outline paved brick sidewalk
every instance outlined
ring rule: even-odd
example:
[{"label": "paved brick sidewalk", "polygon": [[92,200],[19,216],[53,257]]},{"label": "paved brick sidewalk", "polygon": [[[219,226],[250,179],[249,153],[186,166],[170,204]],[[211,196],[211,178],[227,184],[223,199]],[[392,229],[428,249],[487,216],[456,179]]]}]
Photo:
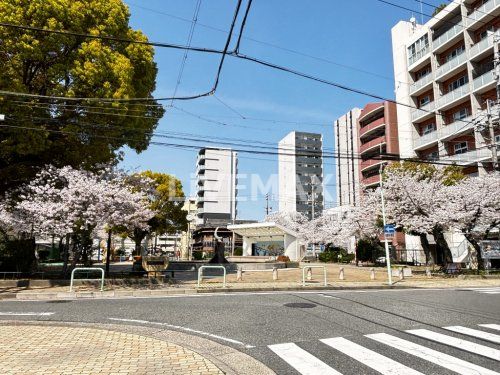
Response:
[{"label": "paved brick sidewalk", "polygon": [[101,329],[52,326],[22,325],[0,325],[0,374],[9,374],[145,374],[224,374],[212,362],[198,354],[181,346],[153,338],[127,333]]}]

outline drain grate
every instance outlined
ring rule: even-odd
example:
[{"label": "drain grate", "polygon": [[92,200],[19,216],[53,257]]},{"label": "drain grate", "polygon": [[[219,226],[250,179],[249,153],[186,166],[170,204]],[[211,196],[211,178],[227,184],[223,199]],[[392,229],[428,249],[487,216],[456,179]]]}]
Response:
[{"label": "drain grate", "polygon": [[291,308],[313,308],[317,306],[316,304],[308,303],[287,303],[283,305],[283,306]]}]

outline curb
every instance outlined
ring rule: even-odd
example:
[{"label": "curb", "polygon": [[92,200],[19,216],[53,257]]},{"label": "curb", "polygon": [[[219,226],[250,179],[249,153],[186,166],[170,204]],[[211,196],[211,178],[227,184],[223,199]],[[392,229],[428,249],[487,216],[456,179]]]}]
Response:
[{"label": "curb", "polygon": [[400,285],[376,285],[371,286],[311,286],[301,287],[239,288],[188,289],[162,290],[137,290],[123,291],[69,292],[53,292],[29,293],[25,292],[21,293],[7,293],[0,296],[0,300],[9,300],[13,299],[22,301],[45,300],[103,299],[126,298],[147,298],[164,297],[176,295],[212,294],[217,293],[233,293],[256,292],[264,292],[283,291],[283,292],[310,291],[358,290],[361,289],[367,290],[384,289],[414,289],[420,287]]},{"label": "curb", "polygon": [[102,330],[123,332],[156,339],[180,346],[192,351],[207,359],[211,362],[227,375],[276,375],[276,373],[259,361],[249,355],[231,347],[200,337],[177,331],[125,324],[124,325],[96,323],[81,323],[57,321],[31,321],[6,320],[0,321],[0,325],[19,325],[73,327],[81,327]]}]

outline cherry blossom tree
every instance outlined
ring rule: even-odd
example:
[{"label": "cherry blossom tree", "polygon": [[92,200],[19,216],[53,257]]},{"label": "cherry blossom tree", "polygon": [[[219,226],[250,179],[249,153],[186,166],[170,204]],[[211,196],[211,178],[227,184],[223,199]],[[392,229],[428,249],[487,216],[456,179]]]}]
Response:
[{"label": "cherry blossom tree", "polygon": [[[52,236],[66,239],[67,245],[71,241],[73,252],[73,267],[80,261],[89,264],[93,239],[99,232],[106,231],[110,233],[113,227],[147,227],[147,222],[153,215],[146,203],[146,197],[143,193],[130,189],[126,182],[126,174],[106,168],[101,172],[94,173],[69,167],[57,168],[49,166],[37,174],[32,181],[10,196],[2,205],[0,220],[20,235],[29,235],[33,237],[43,237]],[[65,272],[69,257],[69,247],[65,246],[64,253]]]},{"label": "cherry blossom tree", "polygon": [[477,264],[479,269],[484,267],[480,249],[480,241],[487,239],[489,234],[494,230],[500,229],[500,174],[496,173],[492,173],[484,176],[467,178],[454,185],[449,186],[445,189],[445,193],[448,204],[446,210],[448,214],[449,225],[460,230],[475,250]]}]

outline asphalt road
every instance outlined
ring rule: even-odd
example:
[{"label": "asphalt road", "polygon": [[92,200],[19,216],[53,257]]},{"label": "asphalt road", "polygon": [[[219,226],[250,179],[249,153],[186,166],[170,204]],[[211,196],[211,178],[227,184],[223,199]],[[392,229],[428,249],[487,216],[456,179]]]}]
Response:
[{"label": "asphalt road", "polygon": [[[220,295],[173,296],[166,298],[60,301],[37,302],[19,301],[0,301],[0,319],[68,321],[142,325],[177,330],[205,337],[240,350],[259,360],[280,374],[376,374],[380,373],[409,374],[488,374],[500,373],[500,288],[486,290],[369,290],[298,293],[253,293]],[[460,333],[443,328],[458,325]],[[495,326],[478,326],[486,324]]]}]

